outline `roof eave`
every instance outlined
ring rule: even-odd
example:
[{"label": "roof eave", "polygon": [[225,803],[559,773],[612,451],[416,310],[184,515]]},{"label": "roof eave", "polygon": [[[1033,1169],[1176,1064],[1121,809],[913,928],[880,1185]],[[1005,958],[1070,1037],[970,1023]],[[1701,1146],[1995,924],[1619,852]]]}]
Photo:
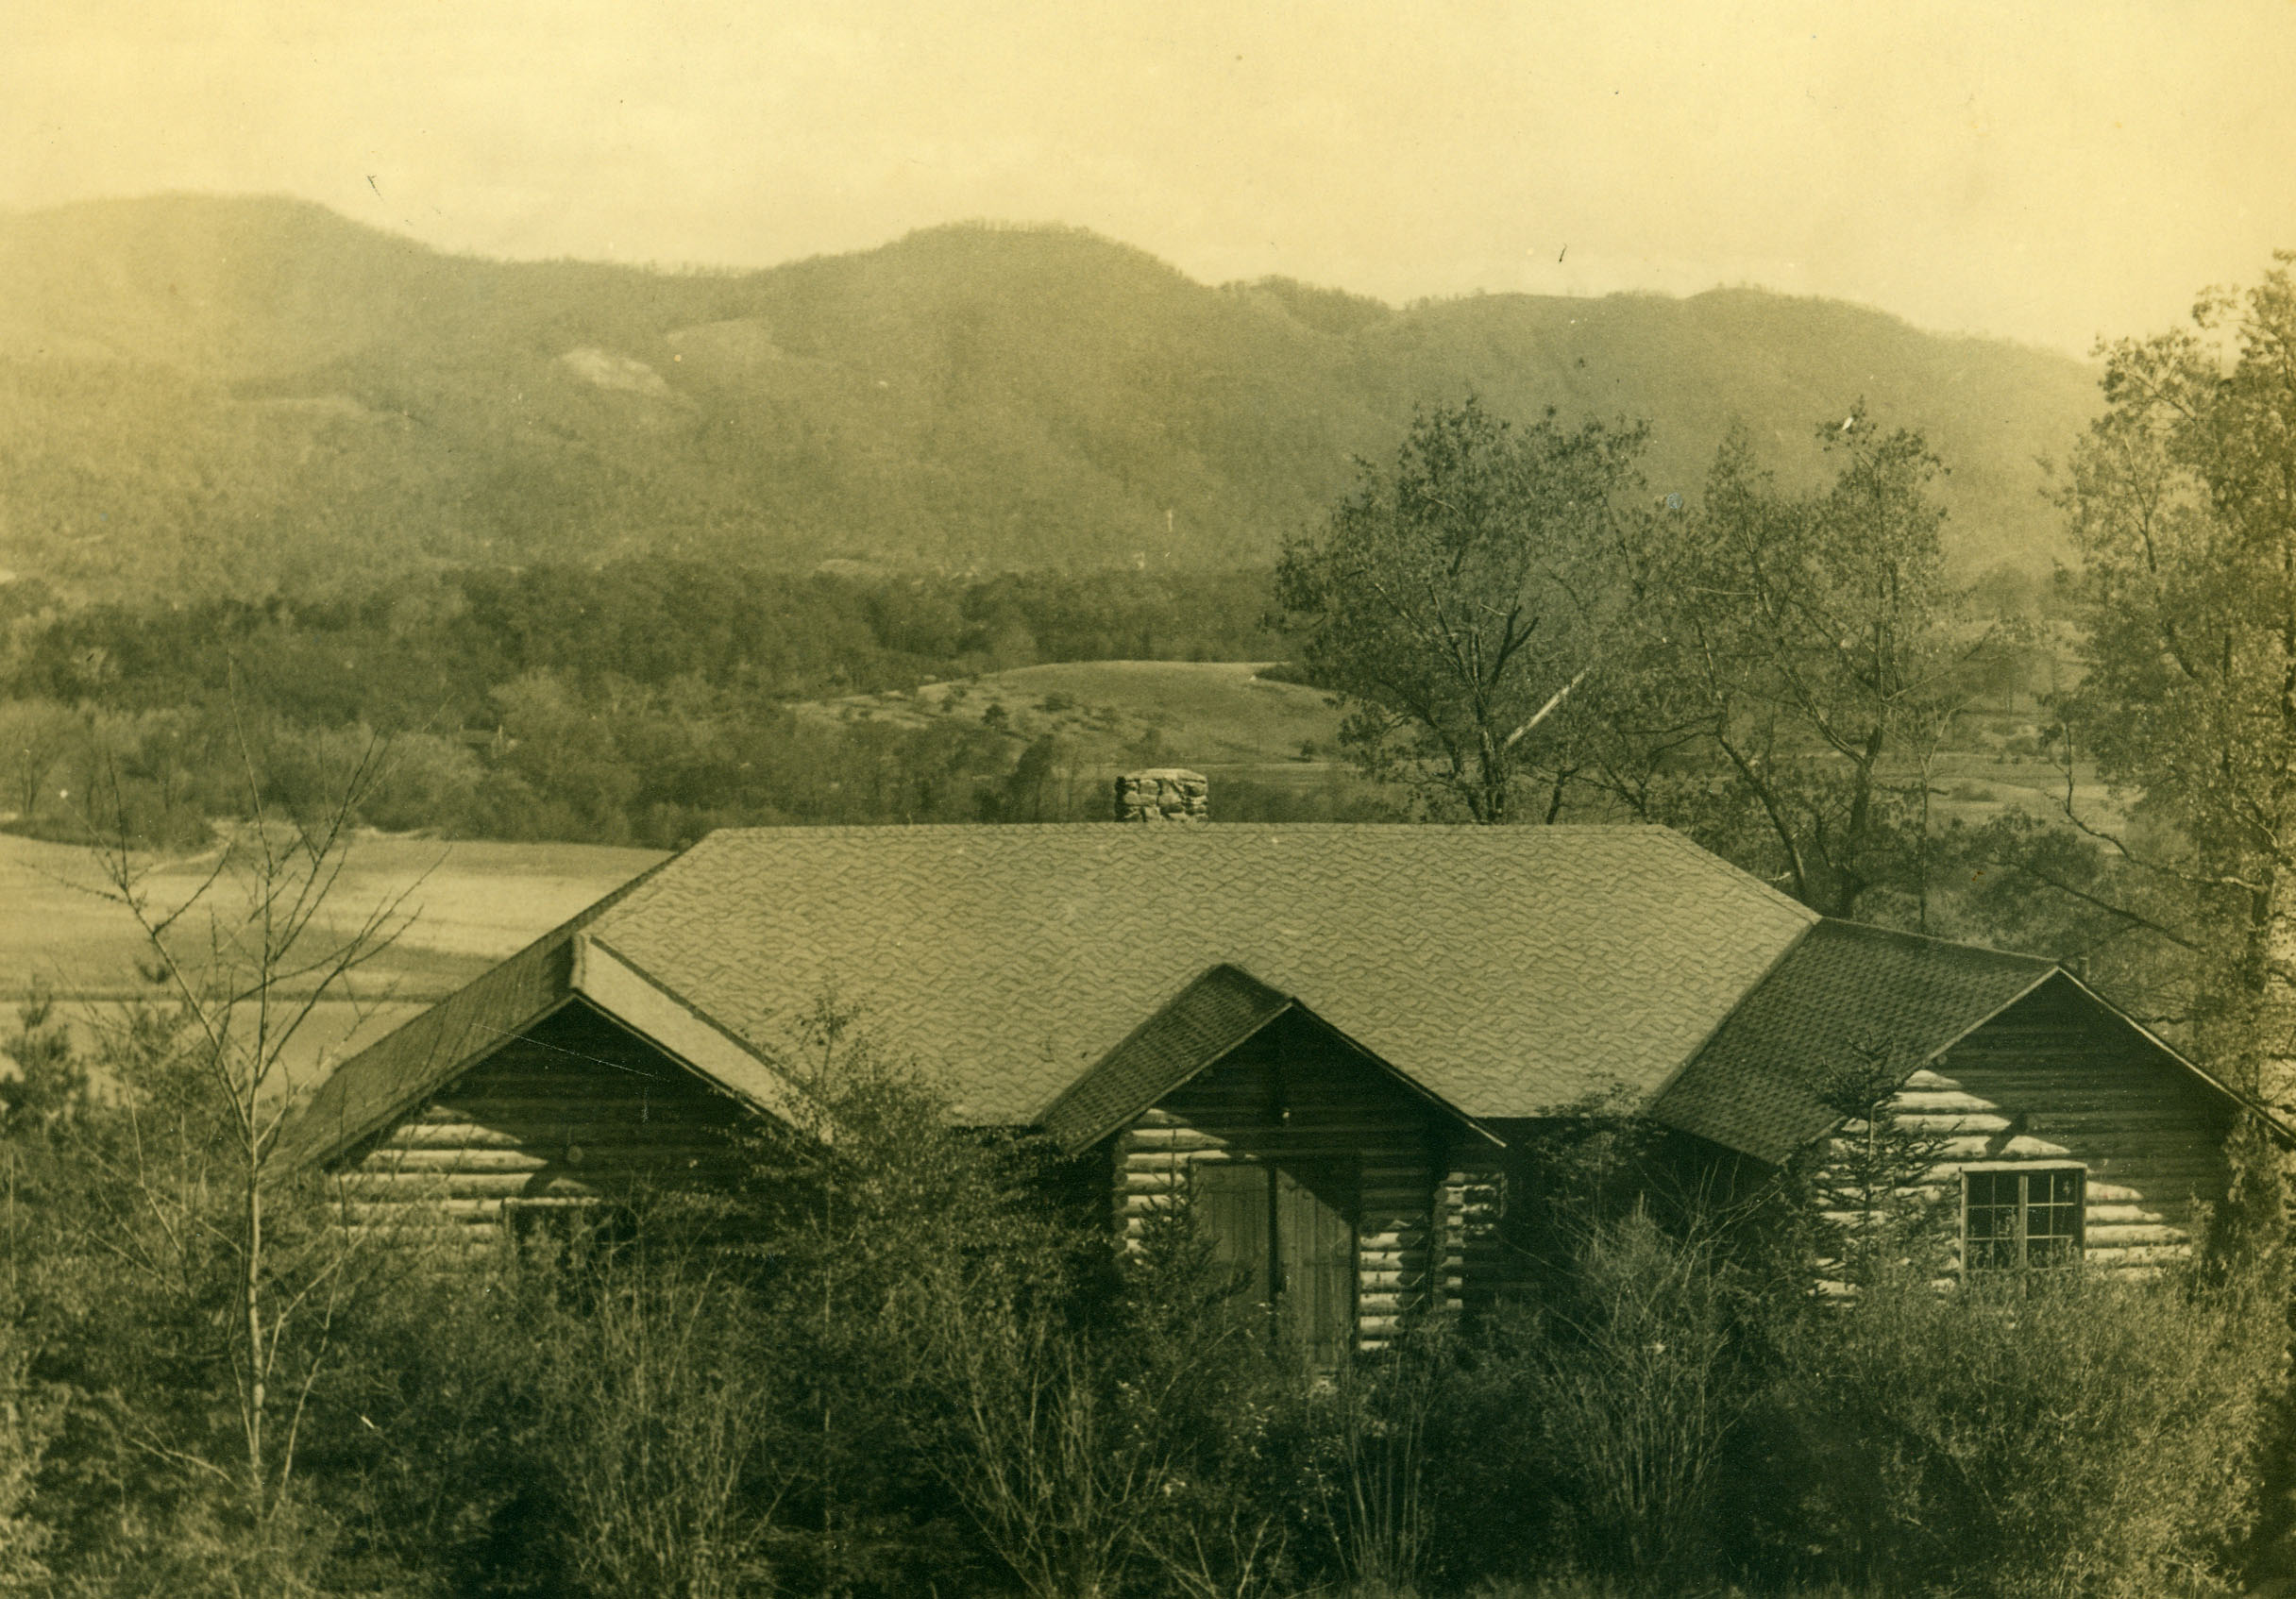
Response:
[{"label": "roof eave", "polygon": [[[1295,1008],[1299,1001],[1286,995],[1284,1002],[1207,1052],[1204,1059],[1185,1075],[1162,1088],[1154,1098],[1090,1125],[1089,1135],[1053,1136],[1063,1153],[1072,1156],[1104,1141],[1158,1100],[1202,1076]],[[1129,1045],[1141,1030],[1137,1029],[1068,1085],[1031,1119],[1031,1125],[1048,1128],[1061,1102],[1079,1090],[1106,1061]]]},{"label": "roof eave", "polygon": [[2271,1106],[2222,1081],[2086,985],[2072,972],[2059,966],[2051,974],[2060,977],[2191,1075],[2240,1108],[2254,1115],[2284,1148],[2296,1148],[2296,1125],[2292,1125]]},{"label": "roof eave", "polygon": [[819,1118],[807,1114],[804,1095],[772,1060],[595,935],[584,933],[574,935],[570,989],[598,1010],[745,1106],[793,1126],[819,1127]]}]

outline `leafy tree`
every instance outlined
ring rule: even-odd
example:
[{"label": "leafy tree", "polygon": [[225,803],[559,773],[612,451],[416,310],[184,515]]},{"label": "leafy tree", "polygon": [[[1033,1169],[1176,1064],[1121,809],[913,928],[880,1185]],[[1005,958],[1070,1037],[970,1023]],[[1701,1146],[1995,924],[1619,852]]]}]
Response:
[{"label": "leafy tree", "polygon": [[79,722],[66,708],[42,699],[0,703],[0,774],[5,774],[5,785],[0,792],[21,819],[35,817],[52,775],[63,763],[82,735]]},{"label": "leafy tree", "polygon": [[1816,495],[1783,492],[1757,461],[1746,431],[1735,429],[1717,452],[1700,505],[1650,518],[1631,568],[1644,645],[1639,672],[1619,674],[1603,736],[1590,740],[1585,777],[1651,818],[1680,825],[1728,857],[1770,876],[1806,904],[1831,915],[1859,915],[1883,884],[1913,889],[1919,918],[1926,838],[1926,768],[1959,708],[1978,687],[1993,634],[1963,623],[1944,574],[1938,536],[1945,513],[1931,494],[1942,466],[1917,432],[1878,429],[1861,407],[1817,432],[1838,465],[1832,485]]},{"label": "leafy tree", "polygon": [[1389,473],[1359,462],[1358,489],[1333,510],[1323,534],[1288,542],[1276,571],[1276,598],[1309,673],[1348,705],[1341,740],[1367,771],[1410,783],[1427,814],[1494,824],[1516,819],[1537,734],[1551,728],[1572,693],[1597,668],[1619,592],[1620,494],[1636,486],[1645,427],[1590,421],[1574,430],[1557,427],[1552,414],[1520,430],[1470,400],[1418,412]]},{"label": "leafy tree", "polygon": [[2086,677],[2062,704],[2077,749],[2134,804],[2129,823],[2100,817],[2068,783],[2064,817],[2167,900],[2146,907],[2139,892],[2110,896],[2113,905],[2196,957],[2193,1016],[2218,1061],[2246,1060],[2281,1095],[2296,1051],[2296,286],[2286,252],[2245,296],[2212,292],[2195,306],[2195,328],[2119,343],[2105,351],[2104,410],[2075,454],[2063,503],[2083,561]]}]

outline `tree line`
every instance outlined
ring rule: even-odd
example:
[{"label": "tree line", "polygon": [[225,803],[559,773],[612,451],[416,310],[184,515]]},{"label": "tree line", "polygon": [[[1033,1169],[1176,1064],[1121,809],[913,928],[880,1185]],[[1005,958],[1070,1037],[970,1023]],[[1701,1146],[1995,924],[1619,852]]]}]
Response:
[{"label": "tree line", "polygon": [[1265,631],[1264,575],[1019,574],[979,580],[821,574],[806,577],[692,563],[633,561],[603,566],[453,570],[380,589],[269,601],[70,605],[30,580],[0,586],[0,806],[20,829],[72,839],[121,828],[161,848],[205,841],[208,818],[244,814],[247,760],[271,803],[317,807],[375,736],[390,744],[380,781],[364,786],[365,821],[389,830],[680,847],[717,825],[960,820],[1020,809],[1008,795],[1033,742],[1014,729],[973,720],[923,729],[799,714],[797,703],[1065,659],[1259,659],[1281,651]]}]

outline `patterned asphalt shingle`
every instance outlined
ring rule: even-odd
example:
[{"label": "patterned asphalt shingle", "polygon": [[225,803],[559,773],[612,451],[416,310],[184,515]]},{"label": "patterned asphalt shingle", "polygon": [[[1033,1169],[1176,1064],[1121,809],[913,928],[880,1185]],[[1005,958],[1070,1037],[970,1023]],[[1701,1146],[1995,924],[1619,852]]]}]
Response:
[{"label": "patterned asphalt shingle", "polygon": [[2050,976],[2057,968],[2048,961],[1828,918],[1818,923],[1746,998],[1649,1108],[1654,1119],[1772,1163],[1829,1131],[1840,1118],[1821,1102],[1825,1085],[1866,1060],[1885,1062],[1900,1078]]},{"label": "patterned asphalt shingle", "polygon": [[1045,1132],[1072,1151],[1085,1148],[1246,1040],[1293,1006],[1292,1000],[1235,967],[1222,964],[1202,974],[1062,1092],[1042,1114]]},{"label": "patterned asphalt shingle", "polygon": [[762,1052],[784,1047],[791,1020],[828,989],[864,1006],[884,1043],[941,1075],[967,1119],[1024,1123],[1209,967],[1228,962],[1290,996],[1471,1117],[1527,1117],[1617,1083],[1647,1093],[1665,1081],[1815,917],[1811,912],[1663,829],[1599,827],[1256,826],[1144,827],[1088,825],[742,830],[716,833],[647,880],[589,928],[590,935]]},{"label": "patterned asphalt shingle", "polygon": [[290,1159],[326,1159],[397,1118],[573,990],[578,941],[584,937],[769,1061],[789,1043],[793,1024],[827,992],[861,1005],[883,1043],[941,1076],[965,1120],[1048,1124],[1067,1143],[1092,1139],[1295,1004],[1468,1118],[1531,1118],[1596,1091],[1625,1087],[1666,1124],[1773,1162],[1832,1127],[1821,1086],[1836,1071],[1876,1054],[1908,1073],[2055,971],[2051,962],[1822,918],[1671,833],[1652,828],[1089,825],[722,831],[617,891],[342,1066],[282,1137]]}]

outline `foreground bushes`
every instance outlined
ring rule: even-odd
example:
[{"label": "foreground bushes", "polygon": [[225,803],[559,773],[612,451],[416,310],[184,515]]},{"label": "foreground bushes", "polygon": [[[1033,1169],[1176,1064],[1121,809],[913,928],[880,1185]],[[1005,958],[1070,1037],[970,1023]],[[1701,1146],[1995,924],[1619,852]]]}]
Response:
[{"label": "foreground bushes", "polygon": [[[1971,1283],[1951,1293],[1881,1272],[1852,1305],[1825,1305],[1728,1237],[1607,1200],[1556,1229],[1537,1294],[1463,1325],[1425,1324],[1392,1354],[1330,1376],[1302,1370],[1235,1299],[1185,1207],[1161,1218],[1123,1257],[1106,1247],[1097,1186],[1038,1144],[952,1134],[938,1100],[826,1003],[800,1029],[786,1062],[823,1125],[752,1145],[744,1192],[633,1203],[616,1232],[547,1234],[483,1258],[354,1249],[323,1277],[343,1305],[281,1368],[302,1373],[293,1469],[251,1509],[228,1468],[233,1372],[213,1329],[234,1302],[198,1250],[162,1278],[105,1160],[142,1100],[103,1106],[37,1018],[10,1047],[33,1069],[7,1086],[5,1325],[0,1349],[0,1585],[53,1594],[669,1595],[1136,1595],[1826,1593],[2085,1599],[2211,1591],[2268,1521],[2288,1320],[2274,1239],[2139,1283],[2069,1273]],[[162,1028],[98,1076],[164,1084]],[[278,1226],[323,1227],[327,1194],[276,1195]],[[230,1206],[181,1212],[223,1237]],[[198,1149],[167,1156],[196,1187]]]},{"label": "foreground bushes", "polygon": [[1951,1297],[1905,1282],[1884,1286],[1847,1314],[1816,1319],[1783,1348],[1778,1389],[1763,1402],[1782,1448],[1749,1464],[1746,1482],[1799,1497],[1797,1533],[1827,1551],[1827,1565],[1891,1591],[1946,1591],[1982,1572],[1991,1591],[2006,1595],[2160,1595],[2226,1574],[2254,1513],[2262,1430],[2285,1343],[2285,1307],[2255,1276],[2216,1281],[2190,1272],[2136,1283],[2075,1273],[1972,1283]]}]

